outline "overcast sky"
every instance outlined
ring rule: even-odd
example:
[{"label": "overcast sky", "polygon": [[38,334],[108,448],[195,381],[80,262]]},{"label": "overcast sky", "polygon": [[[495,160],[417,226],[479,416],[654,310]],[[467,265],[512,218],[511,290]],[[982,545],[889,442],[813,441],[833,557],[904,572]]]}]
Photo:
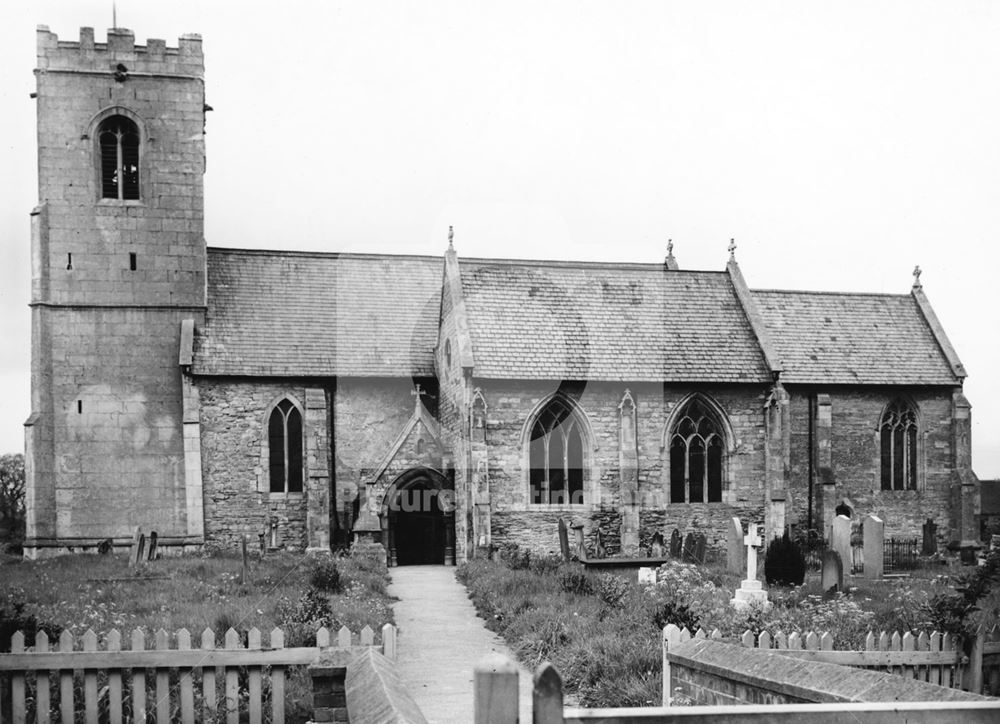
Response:
[{"label": "overcast sky", "polygon": [[[543,2],[248,2],[117,0],[118,25],[134,30],[138,43],[197,31],[204,39],[208,103],[206,237],[213,246],[441,254],[452,223],[458,255],[658,262],[670,237],[681,268],[723,270],[730,237],[735,237],[741,267],[751,287],[907,293],[914,264],[923,267],[923,286],[970,375],[964,388],[973,405],[973,464],[980,478],[1000,477],[1000,356],[996,303],[1000,183],[1000,2],[976,2]],[[34,88],[35,24],[46,24],[64,40],[77,40],[80,26],[94,26],[99,43],[112,23],[111,0],[5,0],[0,9],[0,169],[0,225],[5,249],[0,269],[0,452],[21,451],[29,403],[29,211],[37,203]]]}]

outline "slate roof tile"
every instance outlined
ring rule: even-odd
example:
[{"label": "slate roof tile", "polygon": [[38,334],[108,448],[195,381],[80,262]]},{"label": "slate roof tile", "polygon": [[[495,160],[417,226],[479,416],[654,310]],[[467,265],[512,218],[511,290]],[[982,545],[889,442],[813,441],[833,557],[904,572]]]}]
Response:
[{"label": "slate roof tile", "polygon": [[757,382],[770,379],[763,358],[727,274],[714,272],[663,271],[662,265],[537,262],[461,259],[460,268],[477,376],[489,378]]},{"label": "slate roof tile", "polygon": [[198,374],[298,376],[384,376],[433,375],[433,350],[436,343],[442,271],[441,258],[431,257],[248,251],[210,248],[208,255],[208,308],[204,328],[199,331],[194,370]]},{"label": "slate roof tile", "polygon": [[958,382],[913,297],[905,295],[754,290],[752,294],[784,364],[783,381],[788,383],[953,385]]}]

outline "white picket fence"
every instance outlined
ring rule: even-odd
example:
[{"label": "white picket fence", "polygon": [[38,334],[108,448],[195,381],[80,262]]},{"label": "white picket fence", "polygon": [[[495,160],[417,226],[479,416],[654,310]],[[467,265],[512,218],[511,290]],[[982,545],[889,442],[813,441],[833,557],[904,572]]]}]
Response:
[{"label": "white picket fence", "polygon": [[[10,706],[0,698],[0,714],[8,710],[13,724],[25,724],[30,720],[47,723],[56,712],[62,722],[110,723],[145,722],[149,714],[158,722],[180,721],[186,724],[224,719],[231,724],[241,720],[241,702],[250,724],[262,724],[266,710],[271,723],[280,724],[285,721],[285,676],[287,667],[309,665],[322,650],[330,647],[375,646],[375,632],[367,626],[356,636],[344,626],[334,635],[324,627],[316,631],[315,646],[286,648],[284,632],[279,628],[272,629],[265,644],[258,628],[249,629],[246,642],[230,627],[218,648],[214,631],[205,629],[195,647],[190,633],[182,627],[172,637],[163,628],[155,633],[149,649],[144,631],[133,630],[124,649],[122,636],[116,629],[108,632],[100,648],[97,635],[90,629],[80,638],[79,647],[72,634],[65,630],[52,648],[45,632],[38,633],[32,648],[26,650],[24,633],[16,632],[11,640],[11,654],[0,654],[0,697],[4,697],[9,677]],[[380,650],[387,658],[396,659],[396,628],[388,623],[381,630]],[[82,702],[75,696],[80,680],[82,671]]]}]

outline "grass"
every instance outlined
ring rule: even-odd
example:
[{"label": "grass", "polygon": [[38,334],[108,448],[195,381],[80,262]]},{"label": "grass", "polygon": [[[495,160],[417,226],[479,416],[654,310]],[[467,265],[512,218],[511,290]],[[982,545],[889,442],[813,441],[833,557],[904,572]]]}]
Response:
[{"label": "grass", "polygon": [[[329,561],[288,553],[276,553],[252,562],[244,582],[241,559],[233,555],[197,555],[164,558],[130,571],[126,556],[71,555],[33,562],[6,555],[0,558],[0,651],[9,650],[10,634],[22,628],[31,646],[36,631],[45,629],[52,639],[67,629],[78,639],[89,628],[102,640],[111,629],[118,629],[126,643],[134,628],[144,629],[148,647],[156,630],[163,628],[173,637],[177,629],[187,628],[196,643],[206,627],[214,631],[218,646],[230,626],[246,641],[247,632],[254,627],[261,630],[266,646],[271,629],[281,626],[288,646],[313,646],[316,629],[323,624],[334,631],[345,625],[356,634],[366,625],[377,631],[384,624],[393,622],[383,550],[357,545],[349,555],[335,557],[336,572],[331,576]],[[311,684],[303,666],[290,668],[286,684],[286,713],[288,722],[306,721],[311,713]],[[314,582],[332,590],[320,590]]]},{"label": "grass", "polygon": [[[658,704],[661,696],[661,628],[668,623],[720,631],[725,639],[735,641],[745,631],[831,632],[837,649],[861,648],[868,630],[931,630],[935,623],[928,605],[936,595],[955,591],[949,576],[926,573],[909,578],[869,582],[859,578],[850,593],[824,597],[818,576],[810,576],[802,587],[769,589],[773,608],[736,611],[729,602],[741,578],[718,564],[702,566],[670,561],[658,571],[658,584],[648,587],[607,574],[586,574],[578,564],[560,564],[548,558],[506,555],[502,561],[474,560],[460,567],[458,573],[486,625],[501,635],[517,656],[529,669],[549,660],[561,674],[568,700],[586,707],[648,706]],[[996,616],[997,605],[984,598],[974,616]]]}]

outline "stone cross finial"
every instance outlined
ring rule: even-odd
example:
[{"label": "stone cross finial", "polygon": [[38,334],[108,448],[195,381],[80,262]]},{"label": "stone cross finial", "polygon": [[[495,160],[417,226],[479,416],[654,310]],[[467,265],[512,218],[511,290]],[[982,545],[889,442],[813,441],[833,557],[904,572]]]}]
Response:
[{"label": "stone cross finial", "polygon": [[918,265],[914,267],[913,274],[914,278],[913,289],[919,289],[923,287],[920,281],[920,278],[922,271]]},{"label": "stone cross finial", "polygon": [[672,239],[668,239],[667,250],[668,255],[672,255],[673,249],[673,244]]},{"label": "stone cross finial", "polygon": [[448,239],[449,249],[453,249],[453,243],[454,233],[453,226],[449,225]]},{"label": "stone cross finial", "polygon": [[735,239],[731,238],[728,248],[730,255],[730,260],[735,262],[735,252],[736,248]]},{"label": "stone cross finial", "polygon": [[420,384],[416,384],[414,389],[410,391],[410,394],[415,397],[415,406],[418,411],[422,403],[421,402],[421,396],[429,396],[429,393],[423,390],[422,386]]}]

